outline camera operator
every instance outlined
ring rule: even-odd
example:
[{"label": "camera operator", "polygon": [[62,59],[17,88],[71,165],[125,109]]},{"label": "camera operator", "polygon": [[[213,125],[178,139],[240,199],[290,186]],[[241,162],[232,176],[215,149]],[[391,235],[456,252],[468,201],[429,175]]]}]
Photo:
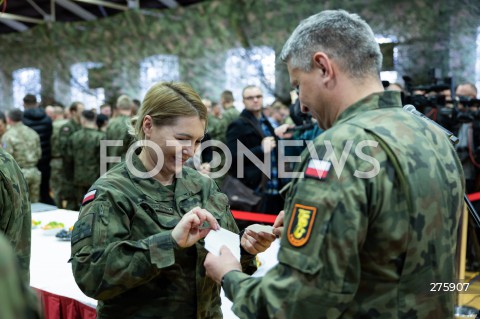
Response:
[{"label": "camera operator", "polygon": [[456,120],[458,129],[457,136],[459,138],[459,142],[456,146],[457,153],[462,162],[466,183],[466,189],[467,193],[472,193],[476,191],[475,183],[477,172],[477,168],[474,156],[475,148],[472,137],[480,133],[480,132],[474,132],[474,122],[477,121],[475,114],[478,108],[476,105],[468,103],[471,99],[476,99],[477,94],[477,90],[474,84],[470,83],[463,83],[459,84],[455,92],[456,96],[458,114],[457,112]]},{"label": "camera operator", "polygon": [[[302,144],[297,146],[291,146],[285,147],[285,156],[299,156],[306,146],[306,141],[310,141],[314,139],[324,131],[318,126],[317,122],[310,113],[302,113],[300,103],[296,90],[292,90],[290,93],[291,100],[290,111],[290,118],[292,123],[285,123],[275,128],[275,135],[281,139],[285,139],[302,141]],[[289,161],[286,165],[286,171],[293,171],[294,163]]]}]

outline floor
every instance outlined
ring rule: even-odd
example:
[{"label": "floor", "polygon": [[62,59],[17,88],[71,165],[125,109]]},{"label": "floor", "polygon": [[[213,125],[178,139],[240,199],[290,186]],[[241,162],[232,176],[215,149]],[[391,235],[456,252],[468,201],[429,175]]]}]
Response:
[{"label": "floor", "polygon": [[466,272],[465,279],[466,277],[466,282],[472,282],[468,288],[468,293],[463,293],[459,295],[459,300],[458,304],[465,306],[473,307],[480,310],[480,272]]}]

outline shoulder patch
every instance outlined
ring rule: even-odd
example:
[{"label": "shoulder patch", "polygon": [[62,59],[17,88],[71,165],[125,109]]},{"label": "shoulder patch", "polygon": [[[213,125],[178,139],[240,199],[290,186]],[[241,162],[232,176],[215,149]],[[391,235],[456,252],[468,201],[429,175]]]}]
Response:
[{"label": "shoulder patch", "polygon": [[93,201],[95,199],[96,191],[97,190],[92,190],[88,192],[84,197],[82,201],[82,205],[84,205],[88,203],[89,202]]},{"label": "shoulder patch", "polygon": [[67,126],[65,126],[64,128],[63,126],[63,131],[66,132],[67,132],[71,129]]},{"label": "shoulder patch", "polygon": [[313,225],[315,221],[315,216],[318,208],[311,206],[306,206],[299,204],[295,204],[288,228],[287,235],[288,242],[293,246],[298,247],[304,246],[310,238]]},{"label": "shoulder patch", "polygon": [[331,167],[331,162],[317,159],[310,159],[304,174],[306,178],[307,177],[313,178],[321,180],[325,179],[327,177]]}]

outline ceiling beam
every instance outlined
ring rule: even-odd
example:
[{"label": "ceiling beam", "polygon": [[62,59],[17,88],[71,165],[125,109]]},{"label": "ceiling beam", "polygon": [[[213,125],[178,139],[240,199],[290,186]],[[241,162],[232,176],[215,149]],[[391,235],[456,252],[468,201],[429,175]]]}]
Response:
[{"label": "ceiling beam", "polygon": [[87,3],[101,6],[108,7],[119,10],[123,10],[124,11],[129,10],[128,6],[121,5],[113,3],[108,1],[94,0],[75,0],[73,1]]},{"label": "ceiling beam", "polygon": [[49,15],[41,8],[32,0],[27,0],[28,3],[39,13],[44,17],[44,19]]},{"label": "ceiling beam", "polygon": [[56,3],[64,8],[68,10],[87,21],[96,20],[97,17],[88,11],[84,9],[78,5],[69,0],[56,0]]},{"label": "ceiling beam", "polygon": [[5,20],[13,20],[31,23],[35,23],[39,24],[44,23],[44,20],[23,16],[13,14],[5,13],[0,13],[0,19]]},{"label": "ceiling beam", "polygon": [[157,0],[164,5],[169,8],[175,8],[179,6],[178,2],[174,0]]},{"label": "ceiling beam", "polygon": [[20,22],[14,20],[2,19],[1,14],[0,17],[0,22],[4,24],[17,31],[21,31],[20,32],[24,31],[28,29],[28,26]]}]

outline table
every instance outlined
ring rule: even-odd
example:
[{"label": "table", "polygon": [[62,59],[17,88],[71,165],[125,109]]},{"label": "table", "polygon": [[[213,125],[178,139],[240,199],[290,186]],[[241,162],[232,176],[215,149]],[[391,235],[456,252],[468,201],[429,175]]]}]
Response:
[{"label": "table", "polygon": [[74,280],[70,264],[68,262],[70,255],[70,241],[61,241],[55,237],[55,231],[50,235],[46,235],[46,231],[40,228],[42,226],[52,221],[61,222],[68,228],[74,224],[78,218],[78,212],[59,209],[52,211],[32,213],[32,220],[42,221],[39,227],[32,230],[31,258],[30,269],[30,285],[38,291],[45,308],[45,319],[78,318],[95,319],[95,309],[97,301],[86,296],[78,287]]},{"label": "table", "polygon": [[[78,218],[78,212],[59,209],[32,213],[32,220],[41,221],[40,226],[32,230],[32,242],[30,272],[30,285],[38,291],[45,308],[45,319],[94,319],[97,301],[85,295],[78,287],[73,276],[71,266],[68,262],[71,250],[70,241],[61,241],[55,237],[55,233],[61,230],[53,231],[49,236],[41,227],[52,221],[61,222],[68,228],[74,225]],[[260,276],[276,264],[276,257],[279,245],[277,240],[266,252],[257,255],[262,265],[255,275]],[[230,309],[232,304],[224,295],[222,289],[222,310],[225,319],[238,319]]]}]

